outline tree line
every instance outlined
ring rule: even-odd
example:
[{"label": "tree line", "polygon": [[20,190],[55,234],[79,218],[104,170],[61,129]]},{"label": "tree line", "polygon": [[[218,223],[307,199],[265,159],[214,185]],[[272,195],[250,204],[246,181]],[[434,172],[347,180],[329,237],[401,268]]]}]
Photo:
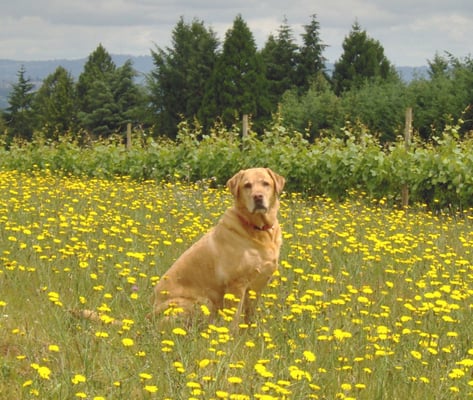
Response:
[{"label": "tree line", "polygon": [[76,82],[64,67],[59,67],[36,89],[27,77],[23,66],[18,72],[18,82],[12,86],[7,109],[1,114],[0,127],[7,144],[16,138],[30,140],[36,131],[52,141],[67,133],[76,136],[106,137],[123,131],[128,123],[148,129],[155,135],[175,138],[181,121],[187,121],[205,132],[218,123],[228,127],[238,124],[244,114],[249,115],[254,132],[262,132],[276,116],[290,129],[304,133],[309,137],[338,136],[348,120],[363,124],[383,142],[393,141],[402,130],[405,107],[412,107],[414,111],[414,127],[422,139],[429,140],[453,121],[460,121],[460,136],[473,129],[473,60],[469,57],[459,59],[448,53],[442,56],[437,54],[428,63],[428,76],[416,78],[408,83],[404,82],[386,56],[380,42],[370,37],[357,21],[343,41],[343,52],[334,65],[332,73],[328,71],[323,53],[327,46],[320,37],[320,27],[315,14],[304,27],[299,45],[287,20],[283,21],[276,33],[269,35],[262,49],[258,50],[252,33],[242,17],[238,15],[221,43],[214,31],[197,18],[187,23],[182,16],[173,29],[171,45],[165,48],[156,47],[151,50],[154,66],[143,84],[138,84],[131,60],[118,68],[101,43],[89,56]]}]

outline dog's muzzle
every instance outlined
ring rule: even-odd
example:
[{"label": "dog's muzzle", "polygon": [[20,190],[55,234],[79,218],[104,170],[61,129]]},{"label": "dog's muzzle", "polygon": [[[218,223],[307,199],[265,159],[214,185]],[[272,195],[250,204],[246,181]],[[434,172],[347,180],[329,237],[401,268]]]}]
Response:
[{"label": "dog's muzzle", "polygon": [[266,213],[267,211],[267,207],[265,203],[263,195],[255,195],[254,197],[253,195],[253,200],[254,204],[253,211],[255,213],[259,212],[260,213]]}]

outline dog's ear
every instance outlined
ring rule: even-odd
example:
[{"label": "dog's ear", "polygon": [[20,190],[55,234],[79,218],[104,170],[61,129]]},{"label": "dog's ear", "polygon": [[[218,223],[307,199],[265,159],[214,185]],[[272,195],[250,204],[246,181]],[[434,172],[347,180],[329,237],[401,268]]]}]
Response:
[{"label": "dog's ear", "polygon": [[231,178],[227,181],[226,185],[229,189],[233,196],[236,197],[238,196],[239,184],[245,170],[241,170]]},{"label": "dog's ear", "polygon": [[279,195],[281,194],[285,184],[285,178],[276,173],[269,168],[266,168],[267,171],[273,180],[275,185],[275,192]]}]

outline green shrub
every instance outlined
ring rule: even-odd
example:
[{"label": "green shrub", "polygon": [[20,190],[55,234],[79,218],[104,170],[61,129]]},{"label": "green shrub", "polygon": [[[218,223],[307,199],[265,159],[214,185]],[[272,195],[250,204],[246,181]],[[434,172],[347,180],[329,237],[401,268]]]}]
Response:
[{"label": "green shrub", "polygon": [[120,136],[81,145],[73,136],[66,135],[57,142],[47,141],[38,136],[31,142],[20,141],[12,143],[8,150],[1,149],[0,168],[27,171],[35,169],[48,169],[62,173],[108,178],[116,176],[128,176],[140,180],[177,180],[196,181],[211,178],[216,184],[224,184],[237,170],[255,166],[266,166],[276,170],[287,178],[287,190],[318,195],[327,195],[339,200],[352,191],[365,192],[373,198],[386,198],[393,202],[399,202],[402,185],[409,185],[411,201],[442,207],[465,208],[473,205],[473,139],[467,138],[460,140],[457,133],[458,125],[448,125],[440,138],[430,143],[424,144],[417,142],[408,151],[401,140],[384,147],[362,124],[347,124],[336,137],[320,137],[311,142],[305,135],[284,126],[278,115],[270,126],[260,137],[251,131],[243,139],[238,126],[228,130],[222,125],[217,125],[207,134],[203,134],[199,124],[180,123],[177,141],[144,137],[143,132],[136,132],[132,149],[126,149]]}]

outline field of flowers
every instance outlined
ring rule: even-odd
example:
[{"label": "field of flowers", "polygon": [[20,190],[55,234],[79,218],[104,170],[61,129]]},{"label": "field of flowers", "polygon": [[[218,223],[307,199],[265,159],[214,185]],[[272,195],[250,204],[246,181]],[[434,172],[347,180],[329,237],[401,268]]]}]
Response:
[{"label": "field of flowers", "polygon": [[[193,185],[141,182],[122,177],[111,180],[55,175],[45,170],[27,173],[0,170],[0,398],[83,399],[411,399],[464,399],[473,396],[473,332],[471,328],[473,284],[473,219],[468,212],[461,216],[436,215],[420,205],[405,211],[388,207],[383,200],[372,201],[357,194],[340,203],[324,197],[307,198],[285,192],[280,215],[284,239],[279,271],[264,292],[254,323],[233,333],[225,321],[189,328],[178,326],[162,332],[145,316],[151,310],[150,297],[154,283],[184,249],[215,224],[222,212],[232,203],[227,190],[210,188],[204,181]],[[93,309],[102,314],[102,322],[76,318],[74,310]]]}]

